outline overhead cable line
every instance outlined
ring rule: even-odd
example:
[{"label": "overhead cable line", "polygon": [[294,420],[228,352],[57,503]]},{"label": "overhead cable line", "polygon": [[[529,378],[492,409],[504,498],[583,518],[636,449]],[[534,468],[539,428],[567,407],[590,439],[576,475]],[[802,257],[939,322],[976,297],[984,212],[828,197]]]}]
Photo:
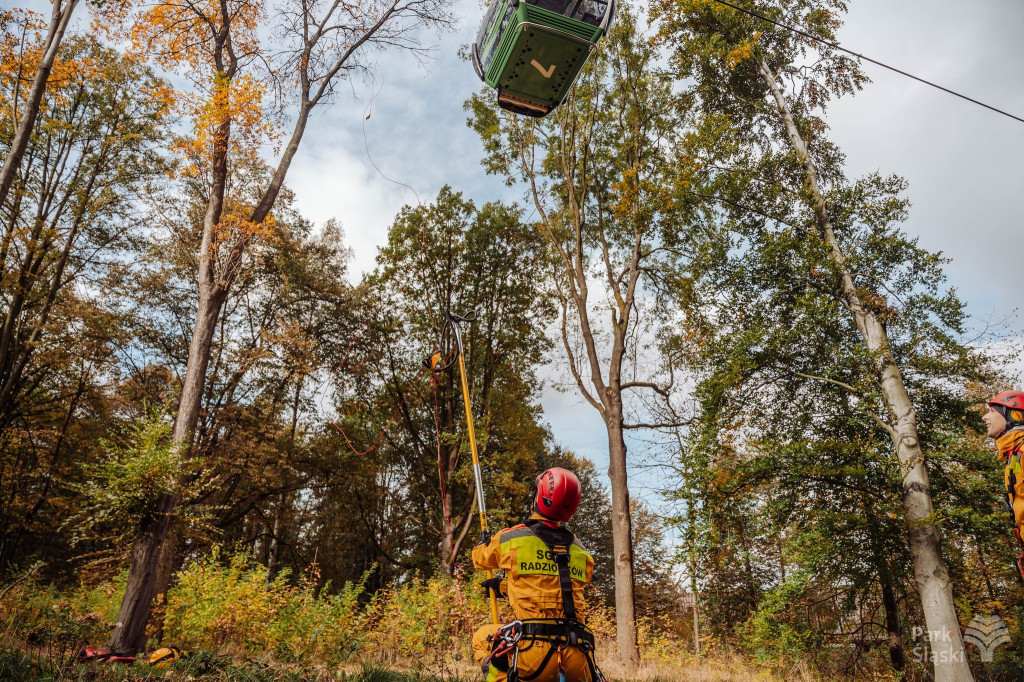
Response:
[{"label": "overhead cable line", "polygon": [[715,2],[788,31],[795,33],[814,41],[854,56],[876,65],[912,79],[1003,115],[1020,122],[1024,123],[1024,118],[1015,115],[945,87],[843,47],[837,44],[813,35],[802,30],[779,22],[751,10],[736,5],[724,0],[714,0]]}]

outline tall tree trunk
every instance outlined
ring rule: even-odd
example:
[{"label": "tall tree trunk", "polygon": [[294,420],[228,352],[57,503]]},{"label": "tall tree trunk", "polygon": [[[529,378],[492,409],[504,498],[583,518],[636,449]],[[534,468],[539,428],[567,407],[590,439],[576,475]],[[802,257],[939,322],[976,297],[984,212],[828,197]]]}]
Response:
[{"label": "tall tree trunk", "polygon": [[[178,569],[178,564],[180,559],[179,550],[181,543],[181,534],[176,528],[169,528],[161,549],[153,591],[154,597],[158,598],[163,595],[165,604],[172,577]],[[162,642],[164,630],[164,623],[167,611],[161,610],[155,618],[153,637],[157,643]]]},{"label": "tall tree trunk", "polygon": [[281,493],[275,513],[267,559],[267,583],[272,583],[277,570],[280,552],[280,542],[279,538],[282,531],[282,524],[288,497],[285,493]]},{"label": "tall tree trunk", "polygon": [[884,575],[880,581],[881,585],[888,637],[888,645],[891,664],[896,671],[901,672],[906,668],[906,660],[899,620],[898,605],[890,580]]},{"label": "tall tree trunk", "polygon": [[[134,548],[125,591],[115,626],[108,643],[109,650],[121,652],[133,652],[145,649],[145,630],[156,585],[161,552],[173,510],[181,500],[177,496],[162,496],[153,513],[144,523]],[[180,401],[179,410],[171,439],[188,447],[198,421],[203,387],[215,330],[221,309],[227,297],[227,291],[211,282],[201,284],[199,304]]]},{"label": "tall tree trunk", "polygon": [[162,496],[152,513],[142,524],[139,537],[134,547],[125,592],[114,629],[107,646],[112,652],[133,653],[145,648],[147,624],[157,576],[156,565],[159,561],[162,543],[167,531],[171,513],[178,501],[175,496]]},{"label": "tall tree trunk", "polygon": [[875,377],[892,421],[889,427],[903,474],[903,497],[904,517],[908,527],[908,543],[915,570],[915,576],[928,631],[936,682],[959,682],[973,679],[967,661],[952,594],[951,581],[941,551],[941,535],[935,522],[929,481],[917,432],[916,413],[891,350],[884,324],[875,311],[864,303],[834,233],[824,196],[821,189],[817,171],[774,74],[765,62],[758,61],[759,74],[771,91],[794,152],[803,166],[807,189],[811,197],[819,232],[840,275],[842,294],[868,349],[874,357]]},{"label": "tall tree trunk", "polygon": [[627,481],[627,448],[624,441],[621,394],[616,402],[609,401],[618,407],[606,411],[605,417],[608,434],[609,450],[609,474],[612,492],[612,533],[613,537],[616,623],[616,636],[620,663],[633,670],[639,663],[635,608],[635,585],[634,581],[630,503]]},{"label": "tall tree trunk", "polygon": [[0,206],[5,202],[26,150],[40,112],[41,104],[56,55],[73,13],[80,0],[52,0],[51,18],[40,61],[27,100],[25,110],[16,130],[11,146],[0,172]]},{"label": "tall tree trunk", "polygon": [[[573,187],[574,167],[563,160],[567,190],[576,246],[566,249],[551,228],[544,205],[540,198],[534,174],[526,162],[524,148],[520,145],[520,156],[527,171],[534,203],[541,218],[541,227],[564,267],[568,292],[558,292],[562,307],[561,336],[573,376],[583,396],[601,415],[605,423],[609,441],[609,475],[612,491],[612,518],[618,661],[631,672],[640,661],[635,618],[635,593],[627,467],[621,373],[632,309],[634,288],[639,274],[640,240],[636,239],[628,272],[628,291],[624,297],[611,271],[606,239],[603,243],[605,262],[617,305],[611,312],[613,341],[606,385],[602,375],[601,360],[588,310],[588,276],[582,246],[583,225],[581,212]],[[589,368],[589,384],[594,388],[591,395],[582,371],[577,368],[575,354],[567,332],[570,306],[575,310],[586,355],[584,367]]]},{"label": "tall tree trunk", "polygon": [[690,562],[691,578],[691,588],[693,600],[693,614],[692,612],[693,622],[694,653],[699,655],[701,651],[700,644],[699,606],[700,602],[699,599],[697,583],[695,573],[696,568],[694,563]]}]

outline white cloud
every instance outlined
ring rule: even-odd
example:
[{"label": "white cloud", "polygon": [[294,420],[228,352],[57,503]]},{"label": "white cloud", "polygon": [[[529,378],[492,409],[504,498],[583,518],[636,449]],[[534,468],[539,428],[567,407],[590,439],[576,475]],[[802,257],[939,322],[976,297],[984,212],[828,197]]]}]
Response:
[{"label": "white cloud", "polygon": [[[1024,158],[1024,125],[866,63],[865,70],[875,81],[856,97],[835,103],[829,117],[832,137],[848,155],[851,176],[876,171],[901,174],[909,180],[913,209],[905,229],[929,249],[943,251],[954,259],[947,269],[952,282],[970,302],[970,310],[983,317],[993,310],[1002,315],[1016,305],[1024,280],[1016,251],[1023,246],[1020,159]],[[445,182],[478,201],[520,198],[497,178],[485,176],[479,162],[483,151],[474,133],[466,127],[462,102],[481,86],[470,65],[456,58],[458,46],[471,42],[482,11],[477,3],[467,0],[458,9],[465,19],[458,33],[443,38],[435,60],[425,71],[406,55],[385,55],[380,61],[383,83],[366,126],[370,154],[383,173],[414,188],[428,202]],[[839,37],[852,49],[1024,116],[1024,50],[1015,33],[1024,22],[1024,6],[1011,0],[969,4],[929,0],[857,0]],[[416,202],[412,192],[381,177],[371,165],[362,143],[363,110],[371,87],[360,83],[356,88],[364,100],[355,102],[347,91],[327,114],[315,121],[289,179],[304,213],[320,222],[334,216],[342,221],[356,255],[355,273],[368,270],[398,208]],[[546,382],[541,401],[558,442],[594,460],[602,470],[607,464],[607,437],[599,414],[574,391],[562,394]],[[630,444],[637,453],[645,446],[636,440]],[[543,374],[552,379],[558,372],[552,368]]]},{"label": "white cloud", "polygon": [[[1024,124],[875,66],[865,63],[864,70],[874,81],[861,94],[834,104],[829,119],[833,138],[848,156],[850,174],[858,175],[874,171],[900,174],[910,181],[909,196],[913,204],[905,231],[920,238],[923,247],[943,252],[953,259],[945,270],[973,313],[984,318],[991,309],[1002,315],[1015,308],[1024,290],[1024,273],[1017,254],[1024,243],[1021,160],[1024,156]],[[1017,34],[1024,23],[1024,5],[1013,0],[991,0],[981,3],[922,0],[859,0],[852,5],[840,37],[846,47],[1024,118],[1024,48]]]}]

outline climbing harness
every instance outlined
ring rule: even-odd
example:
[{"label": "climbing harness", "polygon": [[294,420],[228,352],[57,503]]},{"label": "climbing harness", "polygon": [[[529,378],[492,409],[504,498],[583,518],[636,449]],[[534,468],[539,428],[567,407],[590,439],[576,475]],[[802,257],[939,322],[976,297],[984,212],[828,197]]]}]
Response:
[{"label": "climbing harness", "polygon": [[[457,363],[459,368],[467,425],[467,434],[471,451],[481,529],[481,541],[485,543],[491,539],[487,524],[486,509],[481,470],[475,435],[471,403],[464,357],[464,346],[461,323],[472,323],[476,318],[475,311],[463,316],[446,311],[446,320],[441,332],[437,350],[424,360],[424,365],[436,376],[446,371]],[[497,600],[493,591],[489,591],[492,622],[498,624]],[[487,579],[493,578],[493,571],[487,570]]]},{"label": "climbing harness", "polygon": [[[571,532],[563,528],[558,529],[564,535],[556,541],[548,536],[553,533],[541,520],[531,519],[520,529],[540,540],[550,553],[556,568],[560,589],[564,618],[546,619],[524,619],[510,624],[516,634],[510,654],[507,641],[502,629],[492,636],[492,653],[484,662],[491,661],[501,671],[501,665],[495,659],[507,654],[509,663],[507,672],[508,682],[529,682],[539,676],[547,667],[553,656],[557,655],[556,663],[560,682],[565,682],[566,670],[563,657],[565,648],[570,646],[579,649],[583,654],[590,672],[592,682],[605,682],[605,677],[594,659],[595,639],[593,632],[583,623],[577,620],[577,610],[573,594],[572,563],[571,547],[577,542]],[[549,644],[548,650],[534,672],[529,675],[520,675],[518,669],[518,651],[531,648],[537,641]]]},{"label": "climbing harness", "polygon": [[492,647],[490,656],[484,661],[485,665],[491,660],[502,658],[511,654],[517,662],[518,654],[518,650],[517,645],[523,634],[523,623],[517,620],[502,627],[495,633],[491,637]]}]

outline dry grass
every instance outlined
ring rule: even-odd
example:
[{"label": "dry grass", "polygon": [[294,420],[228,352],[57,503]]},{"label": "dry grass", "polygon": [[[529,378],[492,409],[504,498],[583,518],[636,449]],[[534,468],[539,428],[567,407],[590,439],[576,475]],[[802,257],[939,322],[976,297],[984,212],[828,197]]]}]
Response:
[{"label": "dry grass", "polygon": [[[829,679],[815,673],[803,660],[787,663],[778,661],[760,662],[733,652],[715,651],[703,656],[696,657],[689,653],[681,653],[677,659],[671,660],[664,656],[657,660],[644,660],[636,671],[629,672],[616,661],[614,642],[598,647],[597,663],[611,682],[822,682]],[[358,673],[361,665],[382,666],[393,671],[441,679],[469,681],[482,679],[479,668],[472,661],[460,656],[458,660],[449,659],[446,665],[427,665],[397,656],[387,661],[364,660],[343,666],[349,676]]]},{"label": "dry grass", "polygon": [[614,660],[601,661],[600,665],[608,678],[613,681],[650,682],[665,682],[669,681],[690,682],[819,682],[825,679],[813,674],[804,662],[798,662],[790,667],[778,664],[762,664],[733,653],[718,653],[707,656],[695,657],[689,654],[682,656],[675,662],[663,661],[644,661],[639,669],[630,674]]}]

